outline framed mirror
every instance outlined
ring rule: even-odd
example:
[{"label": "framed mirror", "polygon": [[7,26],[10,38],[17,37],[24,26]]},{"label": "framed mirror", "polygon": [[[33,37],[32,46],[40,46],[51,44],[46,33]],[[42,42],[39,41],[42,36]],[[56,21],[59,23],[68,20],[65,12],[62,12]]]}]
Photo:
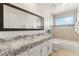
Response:
[{"label": "framed mirror", "polygon": [[16,31],[23,30],[44,30],[44,18],[43,17],[28,11],[14,5],[7,3],[1,3],[0,6],[0,30],[11,31],[13,31],[18,30]]}]

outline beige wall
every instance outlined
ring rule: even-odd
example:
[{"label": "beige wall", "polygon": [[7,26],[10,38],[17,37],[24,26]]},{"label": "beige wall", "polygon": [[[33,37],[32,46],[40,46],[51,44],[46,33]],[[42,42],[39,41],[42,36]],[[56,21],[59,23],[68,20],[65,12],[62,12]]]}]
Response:
[{"label": "beige wall", "polygon": [[67,27],[54,27],[54,36],[53,34],[54,38],[60,38],[68,40],[72,40],[79,41],[79,34],[76,33],[74,29],[74,27],[69,27],[71,26]]},{"label": "beige wall", "polygon": [[[54,26],[53,35],[54,33],[53,37],[56,38],[60,38],[68,40],[72,40],[79,41],[79,35],[76,31],[75,33],[75,27],[73,26],[61,26],[57,27],[59,26],[55,27]],[[56,18],[60,18],[68,16],[73,16],[77,17],[76,11],[77,10],[75,10],[67,12],[57,15],[54,16],[54,20]],[[77,18],[77,19],[78,19],[79,18]]]}]

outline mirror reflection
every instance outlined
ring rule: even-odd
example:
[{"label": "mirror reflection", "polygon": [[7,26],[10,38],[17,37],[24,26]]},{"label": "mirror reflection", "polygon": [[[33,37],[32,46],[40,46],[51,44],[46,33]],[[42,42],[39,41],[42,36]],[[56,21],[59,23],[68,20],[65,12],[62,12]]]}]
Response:
[{"label": "mirror reflection", "polygon": [[39,16],[27,11],[27,12],[22,11],[24,10],[19,10],[17,7],[17,9],[8,5],[3,5],[4,7],[4,28],[9,28],[13,29],[11,28],[16,29],[14,28],[23,29],[43,29],[44,27],[44,21],[43,17]]}]

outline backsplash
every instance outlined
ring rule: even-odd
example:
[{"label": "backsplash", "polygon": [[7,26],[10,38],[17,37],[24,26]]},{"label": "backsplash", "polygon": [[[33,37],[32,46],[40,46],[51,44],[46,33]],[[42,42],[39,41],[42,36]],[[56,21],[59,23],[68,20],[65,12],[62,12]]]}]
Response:
[{"label": "backsplash", "polygon": [[41,30],[39,31],[1,31],[0,34],[0,38],[4,38],[3,39],[7,38],[11,38],[21,35],[21,36],[24,35],[30,35],[35,34],[44,33],[43,29],[41,32]]},{"label": "backsplash", "polygon": [[43,33],[35,33],[37,34],[33,33],[35,34],[20,34],[13,37],[0,38],[0,42],[4,43],[3,42],[11,41],[24,40],[29,40],[34,39],[34,38],[45,34]]}]

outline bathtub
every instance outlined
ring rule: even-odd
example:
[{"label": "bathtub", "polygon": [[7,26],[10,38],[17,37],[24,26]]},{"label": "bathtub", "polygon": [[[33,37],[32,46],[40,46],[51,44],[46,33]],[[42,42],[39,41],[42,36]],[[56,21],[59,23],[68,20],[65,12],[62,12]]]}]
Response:
[{"label": "bathtub", "polygon": [[53,47],[55,47],[55,49],[60,48],[68,49],[69,50],[79,53],[79,43],[74,41],[67,40],[54,38],[52,42]]}]

